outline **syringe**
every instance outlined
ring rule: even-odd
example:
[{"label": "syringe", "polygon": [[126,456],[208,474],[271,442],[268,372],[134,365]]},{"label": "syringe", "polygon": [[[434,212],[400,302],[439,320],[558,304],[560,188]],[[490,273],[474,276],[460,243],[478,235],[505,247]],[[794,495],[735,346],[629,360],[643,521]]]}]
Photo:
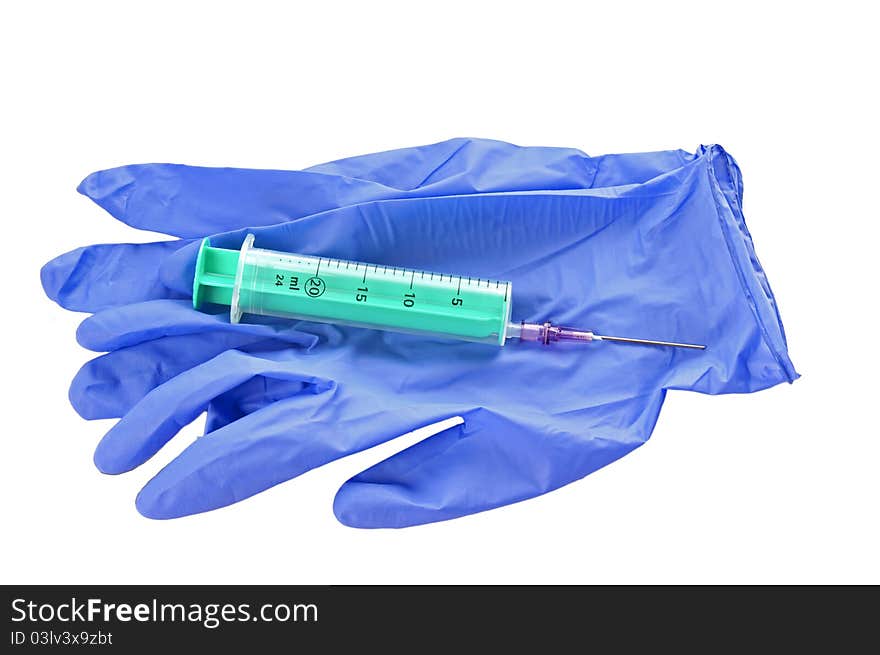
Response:
[{"label": "syringe", "polygon": [[444,337],[503,346],[509,338],[548,344],[560,341],[588,342],[602,341],[705,350],[704,345],[600,335],[592,331],[558,326],[548,323],[511,322],[512,295],[511,282],[433,272],[253,248],[254,234],[248,234],[240,250],[215,248],[204,238],[197,257],[193,287],[193,306],[199,310],[206,304],[229,305],[231,322],[238,323],[243,314],[254,314]]}]

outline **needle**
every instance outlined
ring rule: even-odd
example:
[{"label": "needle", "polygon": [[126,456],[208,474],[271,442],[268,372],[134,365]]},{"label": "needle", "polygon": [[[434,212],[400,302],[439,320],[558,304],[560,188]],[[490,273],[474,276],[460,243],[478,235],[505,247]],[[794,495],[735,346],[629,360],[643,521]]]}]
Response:
[{"label": "needle", "polygon": [[700,350],[703,350],[707,347],[704,345],[683,343],[652,340],[641,339],[613,336],[608,336],[593,334],[593,339],[637,344],[652,345],[670,347],[684,348]]}]

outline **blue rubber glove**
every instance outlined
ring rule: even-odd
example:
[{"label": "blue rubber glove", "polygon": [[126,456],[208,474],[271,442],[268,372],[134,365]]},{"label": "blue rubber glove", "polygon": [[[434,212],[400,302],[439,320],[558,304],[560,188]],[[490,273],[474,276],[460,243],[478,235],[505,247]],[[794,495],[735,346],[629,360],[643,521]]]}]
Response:
[{"label": "blue rubber glove", "polygon": [[[657,155],[667,172],[626,185],[626,158],[609,159],[617,185],[584,190],[374,201],[255,231],[262,247],[513,280],[515,317],[535,321],[546,318],[616,332],[709,343],[705,354],[608,346],[541,349],[521,344],[499,349],[376,332],[310,324],[230,326],[223,318],[197,314],[177,300],[157,300],[104,310],[84,323],[78,335],[86,347],[114,351],[83,368],[91,382],[71,389],[73,403],[126,415],[99,446],[95,462],[108,473],[126,471],[151,456],[181,426],[209,408],[208,436],[196,441],[144,488],[137,503],[144,515],[164,518],[202,511],[234,502],[323,463],[442,418],[461,415],[465,424],[430,438],[355,477],[340,489],[334,508],[342,522],[363,527],[402,526],[454,517],[531,497],[570,482],[623,455],[648,438],[667,388],[688,388],[711,393],[750,391],[795,378],[774,304],[739,213],[740,184],[735,163],[717,146],[689,157],[677,152]],[[117,280],[124,250],[95,268],[89,255],[54,263],[54,274],[70,288],[93,283],[100,302],[102,282]],[[194,246],[185,244],[151,262],[169,296],[185,296],[191,284]],[[207,333],[227,340],[226,348],[199,354],[185,352]],[[213,237],[216,246],[238,247],[244,231]]]}]

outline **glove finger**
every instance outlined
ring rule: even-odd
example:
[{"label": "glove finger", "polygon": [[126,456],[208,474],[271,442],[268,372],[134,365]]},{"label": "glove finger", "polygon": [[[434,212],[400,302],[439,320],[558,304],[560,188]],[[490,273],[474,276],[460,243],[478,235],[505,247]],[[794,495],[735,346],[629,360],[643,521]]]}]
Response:
[{"label": "glove finger", "polygon": [[78,191],[91,199],[117,219],[133,227],[185,238],[196,238],[240,228],[277,224],[337,207],[372,199],[394,197],[393,190],[373,182],[315,172],[194,167],[171,164],[141,164],[100,171],[91,174],[78,186]]},{"label": "glove finger", "polygon": [[264,354],[288,349],[296,345],[310,345],[282,338],[261,338],[252,334],[229,331],[216,331],[159,338],[119,349],[96,358],[84,364],[72,381],[69,392],[69,400],[79,415],[86,419],[120,418],[151,391],[181,373],[207,361],[228,350]]},{"label": "glove finger", "polygon": [[42,285],[47,296],[64,308],[75,311],[94,312],[111,307],[162,298],[185,298],[191,295],[170,289],[158,277],[162,260],[191,242],[181,240],[138,244],[103,244],[79,248],[54,258],[42,267],[40,275]]},{"label": "glove finger", "polygon": [[554,425],[548,426],[546,416],[506,417],[481,408],[463,414],[464,423],[441,432],[401,452],[353,477],[341,487],[334,501],[334,513],[346,525],[365,528],[402,527],[450,519],[494,508],[537,496],[579,479],[626,454],[647,440],[662,405],[664,391],[554,418]]},{"label": "glove finger", "polygon": [[365,449],[399,435],[450,416],[442,407],[433,408],[434,414],[417,412],[403,403],[397,404],[360,394],[356,397],[349,396],[341,385],[316,394],[302,393],[268,405],[195,441],[151,480],[137,496],[137,509],[146,517],[158,519],[173,518],[211,510],[237,502],[336,459]]},{"label": "glove finger", "polygon": [[86,318],[77,329],[77,341],[85,348],[98,352],[112,351],[163,337],[210,332],[224,332],[250,335],[255,338],[275,338],[306,347],[312,346],[318,337],[298,330],[288,322],[270,319],[263,323],[230,323],[226,312],[215,314],[193,311],[191,303],[180,300],[156,300],[108,309]]},{"label": "glove finger", "polygon": [[313,393],[319,393],[332,389],[335,383],[301,373],[295,362],[279,362],[234,351],[227,351],[205,363],[179,374],[146,395],[105,435],[95,451],[95,465],[104,473],[117,474],[133,469],[151,457],[184,426],[190,423],[204,411],[212,399],[254,377],[261,376],[293,381],[300,383],[296,388],[299,392],[309,389]]}]

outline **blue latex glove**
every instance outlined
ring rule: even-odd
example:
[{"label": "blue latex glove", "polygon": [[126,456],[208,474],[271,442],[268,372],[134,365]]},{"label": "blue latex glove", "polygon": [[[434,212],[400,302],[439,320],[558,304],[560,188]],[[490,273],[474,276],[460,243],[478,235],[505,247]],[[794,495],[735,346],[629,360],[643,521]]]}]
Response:
[{"label": "blue latex glove", "polygon": [[[464,424],[423,441],[352,479],[338,492],[335,509],[342,522],[363,527],[401,526],[459,516],[534,496],[583,476],[645,442],[669,387],[716,393],[756,390],[794,377],[774,303],[742,222],[738,170],[722,149],[714,147],[692,156],[676,153],[641,156],[581,160],[592,171],[592,189],[373,201],[254,231],[261,247],[513,280],[515,318],[556,321],[624,333],[709,343],[706,353],[606,346],[542,349],[520,344],[501,349],[305,323],[292,326],[231,326],[223,319],[196,313],[177,300],[156,300],[108,308],[85,322],[78,333],[84,346],[114,351],[85,366],[71,392],[71,400],[84,415],[125,415],[99,446],[95,461],[106,472],[126,471],[147,459],[184,424],[209,408],[208,432],[155,477],[138,496],[138,508],[149,517],[178,516],[229,504],[321,464],[439,419],[460,415]],[[71,298],[88,298],[95,308],[115,305],[111,285],[122,275],[127,248],[104,247],[61,258],[48,266],[48,293],[67,287]],[[158,272],[158,284],[143,284],[133,299],[186,296],[191,284],[195,246],[183,243],[163,251],[157,247],[138,260]],[[238,247],[244,231],[212,237],[217,246]]]}]

